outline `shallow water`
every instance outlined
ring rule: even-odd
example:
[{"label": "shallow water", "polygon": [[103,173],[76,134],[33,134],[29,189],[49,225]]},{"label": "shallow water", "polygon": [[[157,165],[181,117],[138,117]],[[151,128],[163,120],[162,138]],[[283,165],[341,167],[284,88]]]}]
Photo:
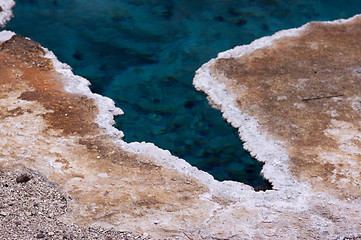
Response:
[{"label": "shallow water", "polygon": [[126,114],[117,118],[117,127],[124,132],[126,141],[143,141],[152,142],[211,174],[217,179],[222,180],[229,179],[239,181],[255,186],[266,183],[260,175],[262,166],[243,149],[236,130],[230,127],[222,118],[220,112],[211,108],[203,95],[195,91],[192,85],[193,73],[204,63],[216,56],[218,52],[226,50],[238,45],[247,44],[257,38],[271,34],[282,29],[297,27],[312,20],[330,20],[349,17],[361,11],[361,4],[357,1],[330,1],[238,0],[109,0],[17,0],[17,5],[14,10],[15,18],[8,24],[7,28],[37,41],[54,52],[60,60],[72,66],[74,73],[91,80],[93,92],[111,97]]}]

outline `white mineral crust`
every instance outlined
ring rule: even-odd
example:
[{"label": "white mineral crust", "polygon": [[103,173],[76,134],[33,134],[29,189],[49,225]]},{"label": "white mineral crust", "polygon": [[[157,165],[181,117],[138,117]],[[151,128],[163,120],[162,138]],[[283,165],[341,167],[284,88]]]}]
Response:
[{"label": "white mineral crust", "polygon": [[15,1],[13,0],[0,0],[0,27],[6,26],[5,25],[13,16],[12,9],[15,5]]}]

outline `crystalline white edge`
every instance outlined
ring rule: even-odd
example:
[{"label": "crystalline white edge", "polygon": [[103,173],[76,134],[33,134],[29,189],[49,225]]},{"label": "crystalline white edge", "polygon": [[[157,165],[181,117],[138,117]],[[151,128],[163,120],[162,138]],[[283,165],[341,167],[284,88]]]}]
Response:
[{"label": "crystalline white edge", "polygon": [[5,25],[13,16],[12,9],[15,5],[15,1],[13,0],[0,0],[0,6],[2,10],[1,12],[0,10],[0,27],[6,26]]},{"label": "crystalline white edge", "polygon": [[87,79],[73,74],[72,69],[69,65],[60,62],[57,58],[52,51],[50,51],[46,48],[44,48],[45,52],[46,52],[45,57],[51,59],[53,63],[55,70],[61,73],[65,76],[64,81],[64,86],[65,90],[71,93],[82,94],[89,97],[89,98],[93,98],[99,107],[99,112],[95,121],[100,127],[105,129],[108,134],[115,137],[122,138],[124,135],[122,131],[120,131],[112,126],[115,122],[114,120],[114,116],[123,114],[123,111],[119,108],[115,107],[114,101],[109,98],[101,96],[102,95],[92,93],[89,87],[90,83]]},{"label": "crystalline white edge", "polygon": [[224,183],[214,180],[213,176],[192,166],[184,160],[174,156],[167,150],[163,150],[152,143],[138,142],[127,143],[121,139],[124,137],[123,132],[112,126],[114,123],[114,116],[123,114],[123,111],[119,108],[115,107],[114,101],[109,98],[96,94],[92,93],[89,87],[90,83],[87,79],[73,74],[69,65],[60,62],[52,52],[45,48],[46,54],[44,56],[52,60],[55,70],[64,75],[64,84],[65,90],[72,93],[81,94],[94,99],[99,108],[99,112],[96,120],[95,121],[99,126],[105,130],[108,135],[112,136],[113,141],[122,146],[125,150],[151,157],[161,165],[169,168],[178,170],[179,172],[199,180],[211,188],[214,192],[225,192],[225,187],[230,188],[228,197],[238,198],[235,193],[246,190],[252,190],[252,187],[241,183],[229,181]]},{"label": "crystalline white edge", "polygon": [[[196,178],[209,187],[214,194],[227,196],[229,198],[239,199],[240,196],[244,197],[244,190],[249,190],[246,192],[253,192],[251,187],[242,183],[229,181],[221,182],[214,180],[213,176],[192,166],[184,160],[173,156],[168,150],[164,150],[156,146],[152,143],[140,142],[127,143],[121,139],[124,137],[123,132],[113,127],[114,123],[114,116],[123,114],[123,111],[119,108],[115,107],[114,101],[109,98],[96,94],[92,93],[89,87],[90,83],[87,79],[73,74],[71,67],[68,65],[59,61],[52,51],[50,51],[46,48],[42,48],[46,51],[45,57],[51,59],[56,71],[64,75],[63,81],[65,90],[71,93],[84,95],[90,98],[94,99],[99,108],[99,112],[95,121],[100,127],[104,129],[109,136],[111,136],[114,141],[122,146],[125,150],[151,157],[161,165],[178,171],[190,177]],[[0,42],[4,42],[10,39],[15,33],[8,31],[2,31],[0,34]]]},{"label": "crystalline white edge", "polygon": [[289,159],[288,155],[279,144],[262,133],[256,119],[242,112],[236,105],[235,97],[231,92],[227,91],[225,85],[212,76],[210,69],[210,66],[215,62],[215,58],[201,67],[197,72],[193,82],[197,90],[205,92],[210,99],[211,104],[222,112],[224,117],[233,127],[238,128],[239,135],[244,143],[244,149],[248,150],[252,156],[265,164],[262,171],[263,176],[271,181],[275,189],[282,189],[297,185],[287,172]]}]

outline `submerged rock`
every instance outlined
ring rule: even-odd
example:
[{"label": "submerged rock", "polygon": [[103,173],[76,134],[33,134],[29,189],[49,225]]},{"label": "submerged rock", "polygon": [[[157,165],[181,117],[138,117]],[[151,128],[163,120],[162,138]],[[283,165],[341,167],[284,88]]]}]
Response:
[{"label": "submerged rock", "polygon": [[[123,133],[112,127],[114,123],[113,116],[122,113],[110,99],[91,93],[88,81],[72,73],[70,67],[59,62],[51,52],[30,40],[4,31],[0,33],[0,169],[4,171],[24,167],[38,172],[55,184],[70,197],[67,203],[68,210],[56,218],[60,221],[78,224],[85,227],[94,226],[124,230],[155,239],[250,239],[337,238],[353,236],[361,231],[359,205],[359,184],[356,177],[360,172],[357,164],[360,159],[360,145],[359,78],[356,58],[359,49],[356,43],[360,36],[361,17],[356,17],[350,20],[331,23],[312,23],[296,30],[289,30],[222,54],[219,59],[210,61],[199,70],[195,79],[195,86],[209,95],[212,104],[222,110],[225,118],[238,128],[245,145],[258,160],[265,162],[263,173],[271,181],[274,191],[264,187],[258,192],[244,184],[230,181],[218,182],[209,175],[149,143],[127,143],[122,140]],[[324,74],[324,78],[300,77],[303,73]],[[333,60],[337,59],[344,64],[350,62],[349,55],[354,59],[353,65],[341,65]],[[347,51],[347,44],[354,45],[354,52]],[[310,52],[309,58],[296,50]],[[346,79],[341,77],[350,72],[352,77]],[[279,67],[283,61],[288,67]],[[334,47],[319,52],[328,46]],[[333,68],[337,69],[336,74],[332,74]],[[320,64],[331,63],[331,67]],[[296,79],[299,86],[293,86]]]}]

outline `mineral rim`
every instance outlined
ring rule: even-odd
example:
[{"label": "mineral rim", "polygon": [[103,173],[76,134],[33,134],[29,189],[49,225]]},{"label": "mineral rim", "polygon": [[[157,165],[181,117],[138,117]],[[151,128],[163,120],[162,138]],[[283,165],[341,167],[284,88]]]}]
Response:
[{"label": "mineral rim", "polygon": [[284,31],[222,54],[199,69],[194,80],[197,88],[207,93],[212,104],[223,112],[224,116],[233,126],[238,128],[247,149],[260,161],[266,162],[262,174],[273,183],[274,190],[255,192],[250,186],[232,181],[218,182],[209,175],[149,143],[126,143],[121,139],[123,133],[112,127],[114,115],[122,113],[110,99],[91,93],[86,80],[72,74],[70,67],[59,62],[52,53],[35,42],[6,31],[0,33],[0,170],[4,171],[21,166],[39,172],[71,196],[70,211],[58,218],[65,222],[73,222],[86,226],[99,226],[131,231],[137,234],[147,233],[154,239],[325,239],[357,237],[361,229],[359,172],[360,152],[360,68],[361,16],[344,21],[307,24],[299,29]]}]

